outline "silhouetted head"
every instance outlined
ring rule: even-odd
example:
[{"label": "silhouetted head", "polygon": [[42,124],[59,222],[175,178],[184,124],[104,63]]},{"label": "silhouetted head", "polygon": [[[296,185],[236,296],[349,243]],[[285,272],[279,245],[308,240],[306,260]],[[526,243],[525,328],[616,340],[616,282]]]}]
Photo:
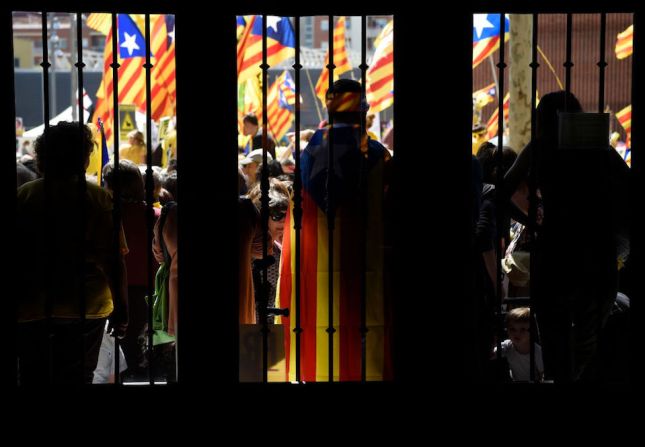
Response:
[{"label": "silhouetted head", "polygon": [[335,122],[352,123],[360,123],[361,115],[366,115],[369,106],[365,98],[362,93],[362,85],[357,81],[349,79],[338,79],[326,93],[326,105],[329,115]]},{"label": "silhouetted head", "polygon": [[89,157],[94,147],[93,136],[91,130],[78,122],[69,122],[63,121],[51,126],[40,136],[36,140],[34,146],[37,162],[37,169],[40,174],[55,177],[69,177],[84,172],[89,162]]},{"label": "silhouetted head", "polygon": [[546,94],[540,101],[536,111],[536,136],[539,138],[556,140],[558,133],[558,112],[565,112],[578,113],[583,111],[579,101],[573,94],[565,91],[559,91]]}]

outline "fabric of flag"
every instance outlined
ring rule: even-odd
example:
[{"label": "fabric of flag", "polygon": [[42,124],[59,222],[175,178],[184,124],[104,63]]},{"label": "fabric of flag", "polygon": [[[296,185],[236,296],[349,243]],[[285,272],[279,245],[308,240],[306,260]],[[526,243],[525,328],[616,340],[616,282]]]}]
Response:
[{"label": "fabric of flag", "polygon": [[112,24],[112,18],[111,14],[99,13],[91,13],[88,17],[86,21],[86,25],[90,28],[102,33],[102,34],[106,35],[110,32]]},{"label": "fabric of flag", "polygon": [[[238,83],[256,75],[261,72],[260,65],[262,61],[262,42],[263,20],[262,16],[250,16],[238,42],[237,66],[238,78]],[[275,66],[284,60],[295,55],[295,36],[292,25],[288,17],[268,16],[267,21],[267,65]]]},{"label": "fabric of flag", "polygon": [[367,86],[366,91],[371,113],[375,113],[383,110],[392,105],[394,100],[393,46],[394,28],[392,19],[381,32],[375,41],[379,43],[375,49],[373,60],[366,74],[367,80]]},{"label": "fabric of flag", "polygon": [[624,59],[631,55],[633,51],[633,25],[630,25],[627,29],[617,35],[617,39],[615,49],[617,59]]},{"label": "fabric of flag", "polygon": [[[385,292],[384,243],[384,177],[386,150],[381,144],[373,140],[362,139],[364,146],[359,150],[355,142],[361,140],[357,126],[339,126],[317,130],[301,155],[303,187],[300,271],[301,379],[308,382],[329,380],[329,336],[327,332],[329,313],[328,231],[326,213],[326,186],[328,147],[328,132],[333,131],[334,150],[335,224],[334,237],[333,318],[335,331],[333,341],[333,373],[335,381],[361,381],[361,297],[361,276],[365,273],[366,295],[366,378],[371,381],[392,379],[391,332],[391,301]],[[290,317],[281,319],[285,332],[285,349],[288,381],[295,380],[296,361],[295,306],[295,234],[292,217],[293,209],[288,209],[283,242],[277,297],[278,306],[291,308]],[[359,198],[360,194],[357,178],[365,178],[367,216],[368,226],[364,227]],[[362,268],[364,258],[367,269]]]},{"label": "fabric of flag", "polygon": [[[341,16],[336,23],[333,32],[333,50],[334,48],[333,61],[335,66],[334,73],[334,81],[338,79],[340,75],[352,69],[347,53],[346,46],[346,20],[344,16]],[[322,71],[315,87],[316,96],[320,99],[324,107],[326,103],[325,95],[329,87],[329,72],[326,67],[329,63],[329,48],[325,56],[325,60]]]},{"label": "fabric of flag", "polygon": [[[473,60],[472,67],[474,68],[482,62],[487,57],[499,48],[500,36],[500,14],[473,14]],[[509,18],[505,16],[505,39],[508,39],[510,24]]]},{"label": "fabric of flag", "polygon": [[473,100],[485,105],[493,101],[496,94],[496,88],[495,83],[491,83],[491,84],[483,88],[476,91],[472,93]]},{"label": "fabric of flag", "polygon": [[292,106],[295,102],[295,86],[289,72],[284,71],[274,82],[268,92],[267,97],[267,120],[269,132],[275,140],[280,140],[287,132],[290,128],[294,118],[294,111]]},{"label": "fabric of flag", "polygon": [[237,39],[239,43],[240,36],[241,36],[246,25],[246,21],[244,17],[245,16],[236,16],[236,29]]},{"label": "fabric of flag", "polygon": [[[497,107],[489,119],[487,123],[487,131],[488,139],[494,138],[498,133],[498,117],[499,107]],[[503,106],[504,112],[503,117],[504,123],[508,123],[509,116],[510,100],[510,93],[507,93],[504,98]]]},{"label": "fabric of flag", "polygon": [[158,120],[164,116],[175,116],[176,92],[175,63],[174,16],[170,15],[159,15],[153,23],[151,49],[155,59],[153,63],[151,95],[152,99],[152,116],[154,120]]},{"label": "fabric of flag", "polygon": [[628,148],[631,148],[631,118],[632,108],[631,103],[630,105],[616,113],[616,118],[624,129],[626,133],[627,137],[626,143]]},{"label": "fabric of flag", "polygon": [[[131,17],[126,14],[118,14],[118,35],[119,89],[118,104],[134,104],[140,112],[146,112],[146,81],[144,65],[146,47],[144,38],[139,28]],[[152,119],[159,119],[164,116],[174,115],[174,96],[170,93],[169,88],[174,86],[174,40],[169,46],[167,37],[171,33],[167,31],[168,16],[157,16],[152,24],[155,32],[151,37],[151,48],[152,56],[162,54],[153,60],[151,93],[152,113]],[[108,143],[112,145],[114,131],[112,106],[113,102],[112,54],[112,29],[107,34],[104,52],[104,63],[103,78],[97,92],[97,103],[93,119],[102,118]],[[111,14],[103,14],[111,19]]]}]

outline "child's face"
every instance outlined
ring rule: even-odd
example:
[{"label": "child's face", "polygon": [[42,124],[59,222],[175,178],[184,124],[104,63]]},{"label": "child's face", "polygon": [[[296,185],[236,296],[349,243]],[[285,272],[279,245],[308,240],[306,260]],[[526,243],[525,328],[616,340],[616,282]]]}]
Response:
[{"label": "child's face", "polygon": [[510,322],[508,325],[508,331],[509,337],[513,344],[519,346],[528,346],[530,341],[530,324],[527,322]]}]

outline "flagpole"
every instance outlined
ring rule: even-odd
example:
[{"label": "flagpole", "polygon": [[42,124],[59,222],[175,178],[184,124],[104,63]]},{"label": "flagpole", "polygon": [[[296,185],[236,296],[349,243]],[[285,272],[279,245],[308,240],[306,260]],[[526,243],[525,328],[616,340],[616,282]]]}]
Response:
[{"label": "flagpole", "polygon": [[[499,91],[499,84],[497,75],[493,58],[491,53],[488,57],[488,59],[491,69],[495,86],[495,90],[497,99],[499,99],[499,97],[500,93],[501,93],[503,97],[503,92]],[[506,126],[506,122],[504,121],[503,120],[504,126],[503,131],[505,130]],[[503,109],[501,113],[503,114]]]},{"label": "flagpole", "polygon": [[549,60],[540,47],[541,46],[537,46],[537,49],[540,54],[543,58],[548,67],[555,77],[558,84],[561,90],[564,90],[564,87],[555,70]]},{"label": "flagpole", "polygon": [[320,122],[323,120],[322,114],[319,107],[317,103],[317,96],[316,96],[314,87],[310,76],[309,69],[305,69],[305,73],[307,77],[311,92],[312,92],[313,101],[315,105],[317,114]]}]

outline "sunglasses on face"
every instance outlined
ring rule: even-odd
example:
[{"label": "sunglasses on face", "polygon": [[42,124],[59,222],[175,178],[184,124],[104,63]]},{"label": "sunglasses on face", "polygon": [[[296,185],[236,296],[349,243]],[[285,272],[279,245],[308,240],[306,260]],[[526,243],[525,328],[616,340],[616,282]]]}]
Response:
[{"label": "sunglasses on face", "polygon": [[275,221],[279,221],[283,220],[286,216],[286,210],[280,209],[270,209],[269,214],[271,220]]}]

